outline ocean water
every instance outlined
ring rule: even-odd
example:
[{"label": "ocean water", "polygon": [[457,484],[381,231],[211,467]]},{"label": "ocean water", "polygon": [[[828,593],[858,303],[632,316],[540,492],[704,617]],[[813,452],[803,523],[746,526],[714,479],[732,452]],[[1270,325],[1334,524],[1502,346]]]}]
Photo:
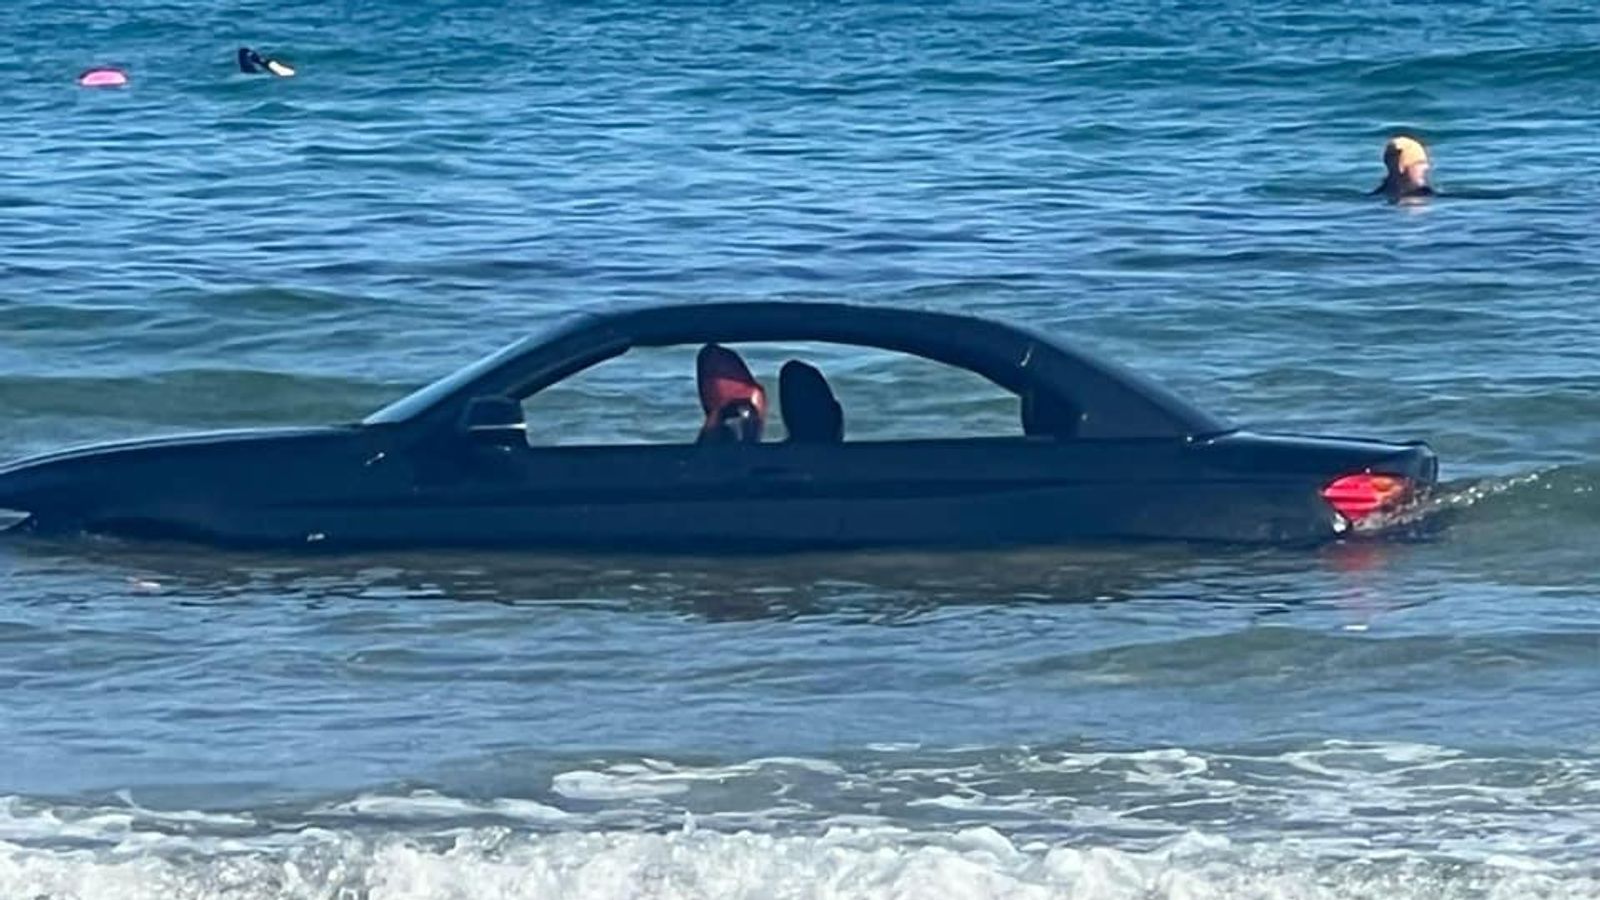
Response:
[{"label": "ocean water", "polygon": [[[822,3],[124,0],[112,5],[9,0],[0,19],[0,457],[85,441],[211,428],[353,419],[567,311],[626,301],[833,299],[1004,316],[1068,334],[1163,380],[1206,407],[1258,428],[1429,440],[1442,458],[1441,528],[1422,539],[1291,551],[1170,546],[723,559],[519,554],[257,555],[100,540],[0,543],[0,897],[1077,898],[1544,898],[1600,896],[1600,461],[1600,168],[1600,15],[1591,4],[1552,2],[1040,2]],[[670,354],[625,360],[555,396],[536,433],[667,440],[699,422],[687,362]],[[993,396],[901,361],[839,351],[820,355],[861,428],[986,430],[1001,422]],[[1400,128],[1431,144],[1440,198],[1409,208],[1374,200],[1382,140]],[[286,57],[301,73],[282,81],[232,71],[239,44]],[[74,75],[105,62],[129,68],[127,90],[83,91]]]}]

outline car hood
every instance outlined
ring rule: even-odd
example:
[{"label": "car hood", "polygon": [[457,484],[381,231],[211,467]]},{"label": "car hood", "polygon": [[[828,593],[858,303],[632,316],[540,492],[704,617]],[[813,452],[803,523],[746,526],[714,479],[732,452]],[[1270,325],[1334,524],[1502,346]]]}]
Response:
[{"label": "car hood", "polygon": [[96,444],[33,456],[0,467],[0,531],[7,530],[6,513],[57,522],[72,522],[83,516],[111,511],[143,510],[154,504],[207,502],[218,495],[278,493],[294,482],[296,473],[325,471],[329,460],[357,460],[378,453],[385,430],[348,425],[310,428],[281,428],[208,432]]},{"label": "car hood", "polygon": [[117,441],[82,445],[21,458],[0,465],[0,477],[26,469],[52,464],[96,458],[106,458],[147,451],[191,447],[227,445],[281,440],[350,435],[360,426],[322,426],[309,427],[223,430]]}]

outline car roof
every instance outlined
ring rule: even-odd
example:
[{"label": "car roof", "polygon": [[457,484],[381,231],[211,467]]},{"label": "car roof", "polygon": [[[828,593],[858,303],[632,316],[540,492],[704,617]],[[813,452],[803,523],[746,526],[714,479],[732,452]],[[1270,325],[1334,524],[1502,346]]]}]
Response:
[{"label": "car roof", "polygon": [[1107,436],[1171,436],[1221,432],[1229,426],[1141,375],[1036,329],[1007,321],[905,307],[787,300],[783,301],[728,301],[620,306],[563,316],[533,335],[369,417],[368,422],[395,422],[430,414],[429,410],[492,392],[524,397],[630,348],[700,343],[819,342],[865,346],[911,354],[972,371],[1018,394],[1037,387],[1066,389],[1096,424],[1089,430]]},{"label": "car roof", "polygon": [[1039,337],[1023,325],[966,315],[913,308],[814,301],[723,301],[664,305],[622,306],[588,314],[591,320],[604,323],[635,338],[638,345],[667,345],[702,340],[732,343],[762,341],[812,341],[875,344],[886,339],[918,348],[966,345],[1002,337],[1012,338]]}]

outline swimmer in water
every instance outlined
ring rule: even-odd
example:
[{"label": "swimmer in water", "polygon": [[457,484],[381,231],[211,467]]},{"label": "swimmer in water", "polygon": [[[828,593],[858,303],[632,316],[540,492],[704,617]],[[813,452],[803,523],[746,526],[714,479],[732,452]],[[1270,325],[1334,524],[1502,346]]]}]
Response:
[{"label": "swimmer in water", "polygon": [[241,72],[253,74],[264,71],[278,77],[291,77],[296,73],[293,68],[277,59],[270,57],[263,57],[256,51],[247,47],[240,47],[237,53],[237,61]]},{"label": "swimmer in water", "polygon": [[1428,176],[1431,165],[1426,149],[1418,140],[1404,135],[1391,138],[1385,145],[1383,157],[1387,172],[1384,181],[1371,193],[1384,195],[1393,203],[1413,198],[1432,197],[1435,192],[1428,182]]}]

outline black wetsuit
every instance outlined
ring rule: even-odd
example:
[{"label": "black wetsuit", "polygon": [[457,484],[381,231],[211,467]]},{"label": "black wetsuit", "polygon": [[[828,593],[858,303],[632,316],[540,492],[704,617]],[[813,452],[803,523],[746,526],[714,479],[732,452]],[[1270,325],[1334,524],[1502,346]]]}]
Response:
[{"label": "black wetsuit", "polygon": [[292,68],[274,57],[264,57],[256,51],[247,47],[241,47],[237,53],[237,60],[240,71],[249,74],[266,73],[281,77],[294,74]]},{"label": "black wetsuit", "polygon": [[[1431,197],[1436,195],[1433,188],[1426,185],[1422,187],[1408,190],[1392,195],[1392,199],[1396,200],[1417,197]],[[1386,181],[1370,192],[1370,195],[1390,195]]]}]

